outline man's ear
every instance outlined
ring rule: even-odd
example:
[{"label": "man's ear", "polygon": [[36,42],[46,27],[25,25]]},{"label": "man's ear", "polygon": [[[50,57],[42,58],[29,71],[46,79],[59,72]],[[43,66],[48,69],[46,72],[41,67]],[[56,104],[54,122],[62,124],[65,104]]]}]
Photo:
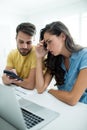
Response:
[{"label": "man's ear", "polygon": [[17,40],[17,33],[15,39]]}]

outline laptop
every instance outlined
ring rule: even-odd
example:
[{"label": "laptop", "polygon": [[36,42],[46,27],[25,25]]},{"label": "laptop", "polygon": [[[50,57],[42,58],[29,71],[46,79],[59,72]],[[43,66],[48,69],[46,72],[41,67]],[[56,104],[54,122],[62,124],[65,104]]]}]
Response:
[{"label": "laptop", "polygon": [[50,122],[58,117],[59,117],[60,114],[59,113],[42,106],[39,105],[24,98],[21,98],[18,100],[14,90],[12,86],[8,86],[0,84],[0,117],[6,121],[10,124],[13,125],[16,129],[21,130],[38,130],[45,126],[46,124],[50,123]]}]

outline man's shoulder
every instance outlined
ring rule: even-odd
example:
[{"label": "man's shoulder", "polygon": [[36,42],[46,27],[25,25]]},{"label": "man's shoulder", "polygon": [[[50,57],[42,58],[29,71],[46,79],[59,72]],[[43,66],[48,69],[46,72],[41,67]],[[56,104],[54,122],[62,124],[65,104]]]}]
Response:
[{"label": "man's shoulder", "polygon": [[28,55],[29,58],[33,60],[33,58],[36,58],[35,46],[32,46],[32,50],[31,51]]},{"label": "man's shoulder", "polygon": [[35,45],[33,45],[32,48],[33,51],[35,51]]},{"label": "man's shoulder", "polygon": [[18,55],[18,53],[19,53],[17,49],[12,49],[9,53],[9,55],[16,56],[14,55]]},{"label": "man's shoulder", "polygon": [[9,52],[12,53],[17,53],[19,51],[17,49],[13,49]]},{"label": "man's shoulder", "polygon": [[35,52],[35,45],[32,46],[31,54],[34,54]]}]

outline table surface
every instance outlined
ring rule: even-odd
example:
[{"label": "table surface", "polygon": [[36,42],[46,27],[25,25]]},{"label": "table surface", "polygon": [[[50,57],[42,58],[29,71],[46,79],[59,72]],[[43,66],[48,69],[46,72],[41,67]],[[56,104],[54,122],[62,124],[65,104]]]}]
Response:
[{"label": "table surface", "polygon": [[[20,97],[23,97],[32,101],[40,105],[44,106],[57,112],[60,113],[60,116],[47,125],[40,130],[67,130],[67,129],[70,130],[87,130],[87,105],[82,103],[80,103],[78,102],[75,106],[71,106],[64,103],[60,101],[51,95],[46,91],[42,94],[38,94],[36,90],[26,90],[20,87],[16,87],[15,85],[14,89],[15,88],[16,93],[20,99]],[[3,122],[0,118],[0,128]],[[12,126],[11,129],[8,130],[12,130]],[[6,128],[2,129],[2,130],[6,130],[4,129]]]}]

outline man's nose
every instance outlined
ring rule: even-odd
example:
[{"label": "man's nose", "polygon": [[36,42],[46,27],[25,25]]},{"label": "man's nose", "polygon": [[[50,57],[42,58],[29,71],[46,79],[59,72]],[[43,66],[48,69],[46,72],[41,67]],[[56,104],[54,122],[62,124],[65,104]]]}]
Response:
[{"label": "man's nose", "polygon": [[23,45],[23,48],[27,48],[27,44],[25,42]]}]

